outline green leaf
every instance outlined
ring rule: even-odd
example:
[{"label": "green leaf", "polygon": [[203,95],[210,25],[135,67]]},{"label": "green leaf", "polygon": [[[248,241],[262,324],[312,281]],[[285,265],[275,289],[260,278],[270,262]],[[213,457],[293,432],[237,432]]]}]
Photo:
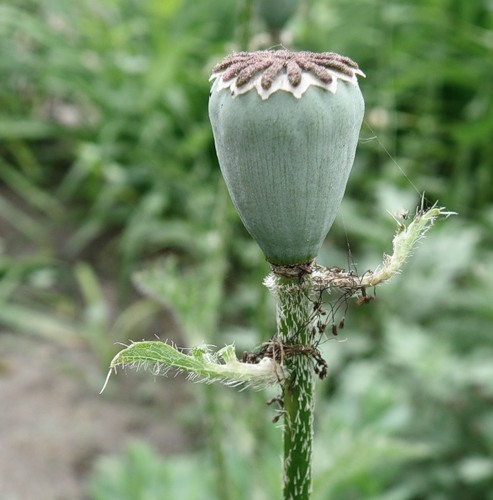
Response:
[{"label": "green leaf", "polygon": [[193,381],[211,383],[217,381],[233,386],[245,385],[260,389],[274,384],[285,377],[284,370],[270,358],[265,357],[255,364],[241,362],[237,359],[233,345],[228,345],[214,353],[209,346],[203,345],[192,348],[188,353],[183,350],[161,341],[144,341],[133,343],[117,354],[111,362],[109,373],[101,392],[105,389],[112,371],[116,373],[117,367],[128,367],[136,369],[149,369],[156,375],[165,375],[171,370],[188,373],[188,379]]}]

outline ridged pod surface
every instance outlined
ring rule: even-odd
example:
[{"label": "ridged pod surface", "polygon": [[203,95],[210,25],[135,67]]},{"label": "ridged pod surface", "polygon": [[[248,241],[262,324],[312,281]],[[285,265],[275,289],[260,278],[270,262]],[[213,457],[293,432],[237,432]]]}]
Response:
[{"label": "ridged pod surface", "polygon": [[283,50],[233,54],[214,67],[211,79],[214,79],[209,102],[209,112],[219,163],[232,200],[246,228],[262,249],[268,261],[274,264],[293,265],[305,263],[315,258],[337,214],[352,166],[364,112],[364,102],[357,81],[357,75],[363,75],[354,62],[334,53],[287,52]]}]

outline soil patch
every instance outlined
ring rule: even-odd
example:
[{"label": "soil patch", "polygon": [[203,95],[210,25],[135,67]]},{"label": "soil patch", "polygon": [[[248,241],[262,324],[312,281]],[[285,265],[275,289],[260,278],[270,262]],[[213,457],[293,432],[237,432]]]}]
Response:
[{"label": "soil patch", "polygon": [[[0,499],[19,500],[83,499],[89,473],[95,460],[103,454],[119,454],[129,440],[145,440],[164,456],[190,449],[190,439],[184,428],[179,425],[179,412],[191,398],[181,379],[170,379],[163,383],[159,380],[157,390],[142,390],[143,377],[130,373],[121,373],[110,380],[110,385],[103,395],[98,394],[105,377],[88,351],[80,347],[68,347],[20,335],[0,332]],[[144,385],[153,383],[148,373]]]}]

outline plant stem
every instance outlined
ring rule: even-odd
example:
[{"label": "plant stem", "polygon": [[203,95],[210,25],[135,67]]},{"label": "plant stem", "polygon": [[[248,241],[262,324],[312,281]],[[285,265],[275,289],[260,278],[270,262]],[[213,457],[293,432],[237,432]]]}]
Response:
[{"label": "plant stem", "polygon": [[[283,394],[284,404],[284,421],[283,494],[284,500],[306,500],[310,498],[312,485],[311,480],[311,469],[313,438],[314,395],[314,373],[311,357],[301,353],[283,360],[286,371],[289,375],[284,384]],[[277,317],[278,335],[283,345],[311,345],[312,341],[311,325],[313,318],[314,304],[311,298],[313,286],[308,276],[302,280],[297,278],[291,279],[274,276],[270,287],[277,300]]]},{"label": "plant stem", "polygon": [[[226,209],[228,197],[224,184],[220,184],[220,188],[216,189],[217,196],[213,214],[213,225],[220,236],[208,259],[208,264],[204,269],[204,275],[207,284],[205,306],[201,326],[206,328],[208,332],[207,338],[213,339],[217,337],[219,318],[224,292],[224,280],[227,269],[226,246],[231,229],[230,216],[231,212]],[[208,418],[209,444],[214,459],[215,479],[217,487],[216,493],[219,500],[229,500],[233,498],[231,488],[231,481],[224,449],[224,441],[221,422],[221,408],[223,393],[217,390],[217,387],[208,386],[205,393],[205,402]]]},{"label": "plant stem", "polygon": [[226,459],[223,446],[224,442],[223,437],[223,428],[221,420],[221,394],[217,387],[210,385],[206,387],[206,396],[205,403],[207,416],[209,435],[209,442],[213,458],[213,464],[215,472],[218,500],[231,500],[233,497],[231,489],[231,483],[228,470],[226,463]]},{"label": "plant stem", "polygon": [[251,26],[254,10],[253,0],[243,0],[241,4],[238,16],[237,27],[237,42],[241,50],[248,50],[251,38]]}]

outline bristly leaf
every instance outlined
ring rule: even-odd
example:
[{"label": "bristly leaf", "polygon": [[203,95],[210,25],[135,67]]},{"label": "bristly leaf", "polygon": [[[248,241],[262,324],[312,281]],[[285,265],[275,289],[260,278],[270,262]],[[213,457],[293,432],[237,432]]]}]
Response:
[{"label": "bristly leaf", "polygon": [[359,290],[371,288],[388,281],[398,273],[406,262],[418,243],[439,217],[447,217],[457,214],[435,205],[428,210],[418,209],[416,215],[410,223],[406,225],[396,219],[398,223],[398,228],[393,240],[393,253],[389,255],[384,254],[383,265],[374,272],[367,272],[361,277],[350,271],[345,271],[338,268],[327,268],[313,262],[301,268],[297,266],[272,266],[273,272],[265,279],[264,284],[270,289],[276,288],[274,275],[289,277],[295,277],[302,271],[308,272],[316,288],[326,290],[337,288],[350,289],[355,293]]},{"label": "bristly leaf", "polygon": [[101,392],[105,389],[112,371],[116,373],[117,367],[128,367],[136,369],[149,369],[156,375],[166,375],[170,370],[180,373],[184,372],[188,374],[188,379],[192,381],[210,383],[218,381],[231,386],[243,385],[259,389],[272,385],[284,379],[285,375],[283,368],[270,358],[262,358],[259,363],[243,363],[237,359],[233,345],[228,345],[215,352],[211,351],[209,346],[203,345],[190,349],[186,352],[162,341],[143,341],[133,343],[121,351],[113,358],[107,378]]}]

